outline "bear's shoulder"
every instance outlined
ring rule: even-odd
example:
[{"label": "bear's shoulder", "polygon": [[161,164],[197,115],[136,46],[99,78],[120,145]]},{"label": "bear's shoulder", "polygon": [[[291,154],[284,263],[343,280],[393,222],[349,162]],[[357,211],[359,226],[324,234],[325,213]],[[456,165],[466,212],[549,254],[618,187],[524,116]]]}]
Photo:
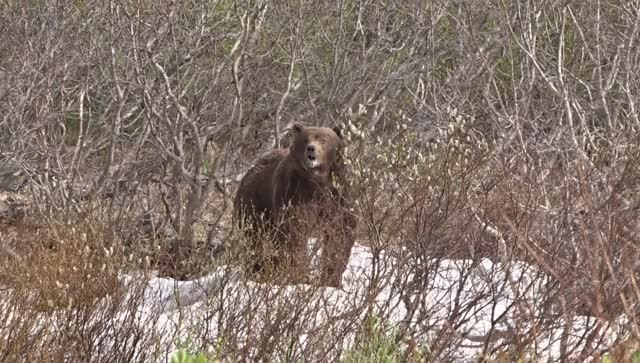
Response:
[{"label": "bear's shoulder", "polygon": [[269,170],[274,170],[281,160],[282,161],[289,154],[289,150],[285,149],[277,149],[279,150],[274,150],[267,153],[258,159],[254,165],[247,174],[259,174],[262,172]]},{"label": "bear's shoulder", "polygon": [[262,163],[266,164],[270,164],[274,162],[278,162],[282,160],[288,155],[289,155],[289,149],[288,149],[280,148],[282,149],[277,149],[269,152],[264,155],[259,159],[258,164]]}]

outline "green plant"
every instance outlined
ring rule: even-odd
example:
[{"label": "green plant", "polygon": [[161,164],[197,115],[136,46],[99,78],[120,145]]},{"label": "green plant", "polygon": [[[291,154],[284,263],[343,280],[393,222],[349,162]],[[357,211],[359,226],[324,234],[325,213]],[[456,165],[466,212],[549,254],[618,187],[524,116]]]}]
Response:
[{"label": "green plant", "polygon": [[204,352],[196,346],[196,344],[191,336],[189,336],[184,339],[181,339],[176,342],[177,351],[172,354],[170,362],[173,363],[219,363],[220,359],[213,357],[220,357],[221,355],[223,342],[222,338],[218,338],[213,349],[208,349]]},{"label": "green plant", "polygon": [[364,326],[357,338],[353,348],[345,352],[344,358],[344,362],[349,363],[371,362],[390,363],[399,362],[401,359],[401,354],[396,339],[396,332],[386,332],[382,324],[374,314],[368,314],[365,319]]},{"label": "green plant", "polygon": [[214,362],[218,360],[209,360],[205,354],[201,352],[197,354],[192,354],[186,349],[182,348],[173,354],[170,361],[172,363],[206,363],[211,361]]}]

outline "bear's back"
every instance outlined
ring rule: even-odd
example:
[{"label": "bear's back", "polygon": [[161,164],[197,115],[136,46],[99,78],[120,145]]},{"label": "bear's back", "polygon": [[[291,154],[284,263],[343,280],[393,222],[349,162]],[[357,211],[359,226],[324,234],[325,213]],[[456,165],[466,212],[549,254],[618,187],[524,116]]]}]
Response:
[{"label": "bear's back", "polygon": [[241,181],[238,189],[234,203],[234,212],[240,224],[245,218],[255,218],[263,214],[267,217],[269,217],[273,208],[272,203],[273,186],[272,184],[273,176],[278,165],[289,153],[288,149],[275,150],[264,156],[251,168],[247,172]]}]

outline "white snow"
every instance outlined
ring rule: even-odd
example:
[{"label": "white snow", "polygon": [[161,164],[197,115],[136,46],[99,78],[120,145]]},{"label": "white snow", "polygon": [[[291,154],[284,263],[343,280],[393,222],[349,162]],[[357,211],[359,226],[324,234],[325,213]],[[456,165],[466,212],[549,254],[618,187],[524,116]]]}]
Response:
[{"label": "white snow", "polygon": [[[482,350],[485,337],[493,327],[496,339],[493,343],[500,342],[500,335],[513,331],[531,331],[536,359],[559,358],[560,337],[566,325],[564,320],[558,321],[556,328],[537,335],[531,318],[540,316],[540,304],[546,278],[535,269],[523,263],[513,263],[505,267],[487,260],[474,265],[469,260],[450,260],[428,261],[432,268],[424,277],[428,282],[420,287],[428,290],[420,295],[427,298],[417,303],[412,316],[405,302],[412,300],[412,294],[402,296],[399,289],[394,289],[394,280],[415,279],[417,271],[412,271],[389,256],[380,256],[377,264],[386,264],[378,268],[379,280],[373,294],[368,290],[372,277],[373,253],[368,247],[355,245],[347,269],[343,277],[344,289],[324,288],[318,290],[306,285],[278,286],[254,283],[243,279],[240,272],[226,266],[199,280],[181,282],[172,279],[155,277],[149,280],[145,293],[144,313],[161,313],[155,328],[164,339],[165,346],[170,347],[184,337],[204,334],[210,342],[216,341],[220,323],[210,311],[223,312],[226,318],[239,324],[246,337],[255,337],[269,320],[269,315],[298,301],[310,305],[306,311],[319,311],[315,318],[305,320],[300,328],[299,349],[303,349],[307,340],[314,337],[312,332],[328,320],[354,311],[364,317],[365,311],[361,309],[368,296],[372,296],[378,315],[393,327],[405,323],[425,327],[423,339],[427,342],[440,334],[450,333],[459,343],[451,354],[461,360],[475,360]],[[585,328],[594,324],[593,318],[574,317],[570,325],[569,343],[584,334]],[[415,321],[417,315],[429,317],[427,321]],[[347,334],[346,345],[354,339],[353,334]],[[247,322],[246,315],[262,316]],[[505,275],[506,271],[512,276],[509,280]],[[522,297],[514,304],[516,295]]]},{"label": "white snow", "polygon": [[[244,342],[255,342],[280,332],[281,327],[272,325],[277,321],[295,324],[291,337],[297,340],[292,348],[304,357],[306,345],[322,343],[328,333],[343,337],[334,348],[348,347],[355,337],[353,321],[364,317],[371,306],[380,320],[396,330],[407,324],[420,334],[413,338],[428,346],[442,336],[455,343],[445,353],[459,361],[475,361],[483,351],[486,336],[490,331],[494,332],[488,347],[494,347],[513,331],[522,336],[528,334],[532,354],[538,360],[559,359],[561,335],[568,328],[567,344],[580,348],[584,343],[580,338],[593,329],[595,318],[576,316],[567,322],[560,313],[551,330],[547,325],[538,332],[533,319],[553,313],[554,307],[544,306],[548,278],[535,268],[523,263],[510,263],[507,267],[486,259],[475,263],[469,260],[427,260],[413,266],[394,257],[391,252],[379,252],[377,259],[370,248],[356,244],[343,279],[343,289],[313,287],[306,285],[283,285],[261,284],[247,280],[236,267],[221,266],[207,276],[191,281],[178,281],[173,279],[133,274],[121,276],[125,286],[139,286],[147,279],[138,311],[131,312],[126,301],[122,304],[123,309],[112,326],[101,335],[102,342],[119,338],[117,324],[134,321],[155,343],[155,349],[166,354],[156,358],[162,362],[187,338],[214,346],[219,339],[229,339],[229,331],[236,337],[233,343],[242,346]],[[56,330],[55,318],[47,318],[42,322]],[[286,338],[272,340],[273,344],[289,344]],[[616,335],[611,329],[606,336],[613,340]],[[318,267],[315,259],[311,267]],[[133,291],[128,298],[135,299]]]}]

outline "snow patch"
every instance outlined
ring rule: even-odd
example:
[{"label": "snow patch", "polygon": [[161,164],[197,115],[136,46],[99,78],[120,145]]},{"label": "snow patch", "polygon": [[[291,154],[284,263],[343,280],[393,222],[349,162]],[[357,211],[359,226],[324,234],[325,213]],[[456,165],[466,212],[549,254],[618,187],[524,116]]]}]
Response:
[{"label": "snow patch", "polygon": [[[534,322],[527,321],[540,316],[543,308],[539,303],[545,290],[546,277],[533,267],[523,263],[511,263],[508,267],[484,259],[479,263],[468,260],[450,260],[430,261],[431,271],[421,272],[428,283],[418,286],[428,290],[421,293],[423,301],[415,301],[418,294],[412,294],[394,287],[393,281],[415,281],[418,273],[400,265],[394,266],[398,261],[381,251],[376,258],[370,247],[355,245],[342,281],[343,289],[325,288],[317,289],[307,285],[283,286],[260,284],[244,280],[240,272],[225,266],[205,277],[192,281],[180,281],[157,277],[150,279],[145,292],[145,309],[163,314],[155,328],[167,337],[166,344],[174,345],[175,337],[193,335],[194,327],[202,335],[202,326],[206,320],[208,341],[215,341],[222,322],[207,312],[218,311],[237,324],[247,324],[244,333],[247,338],[256,335],[268,322],[274,304],[302,301],[310,305],[320,306],[314,319],[305,321],[297,340],[301,350],[312,337],[313,330],[331,319],[339,321],[341,315],[355,312],[363,316],[365,312],[361,307],[367,301],[373,304],[378,314],[390,325],[409,324],[425,325],[425,339],[434,334],[450,333],[459,343],[451,354],[461,360],[476,360],[484,345],[483,339],[492,331],[497,342],[510,332],[525,330],[535,334]],[[566,321],[558,321],[557,327],[531,339],[536,343],[536,358],[559,358],[561,334],[566,326]],[[574,317],[570,325],[572,330],[568,340],[575,343],[594,323],[592,318]],[[243,321],[243,316],[263,314],[261,319],[254,319],[250,322]],[[256,296],[268,296],[269,302],[254,300]],[[416,321],[416,316],[429,317],[428,321]],[[348,334],[345,343],[353,341],[353,334]],[[372,286],[373,277],[379,281]],[[318,266],[315,258],[311,266]]]}]

